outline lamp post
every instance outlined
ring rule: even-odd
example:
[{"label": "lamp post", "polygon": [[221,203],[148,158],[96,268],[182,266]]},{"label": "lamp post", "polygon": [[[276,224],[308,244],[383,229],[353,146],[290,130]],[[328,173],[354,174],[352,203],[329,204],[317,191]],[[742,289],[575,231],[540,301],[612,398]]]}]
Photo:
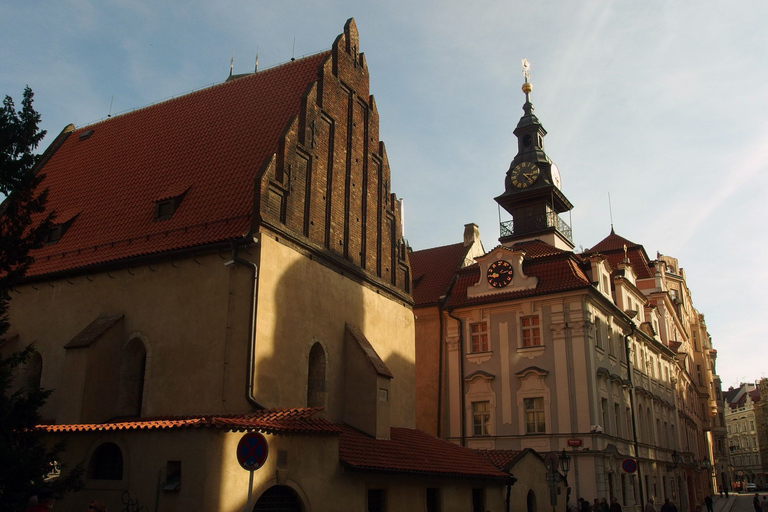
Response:
[{"label": "lamp post", "polygon": [[707,486],[709,490],[709,494],[714,494],[714,490],[712,484],[713,479],[712,476],[712,464],[707,456],[701,461],[701,466],[705,471],[706,469]]},{"label": "lamp post", "polygon": [[[550,488],[550,501],[552,506],[553,512],[556,512],[557,498],[557,487],[559,483],[563,482],[567,489],[567,474],[570,468],[570,463],[571,457],[567,455],[564,448],[559,456],[556,452],[549,452],[545,459],[545,463],[547,468],[546,480]],[[568,503],[568,495],[566,492],[566,508]],[[564,474],[562,475],[558,472],[558,468]]]}]

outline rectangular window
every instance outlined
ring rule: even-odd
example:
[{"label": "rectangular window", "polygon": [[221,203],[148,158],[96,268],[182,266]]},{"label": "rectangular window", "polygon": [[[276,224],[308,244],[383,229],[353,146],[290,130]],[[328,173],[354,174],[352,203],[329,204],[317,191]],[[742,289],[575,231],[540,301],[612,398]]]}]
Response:
[{"label": "rectangular window", "polygon": [[603,349],[603,334],[602,321],[599,317],[595,317],[594,326],[595,324],[595,333],[596,347]]},{"label": "rectangular window", "polygon": [[541,338],[539,324],[539,317],[536,315],[532,316],[521,317],[522,333],[523,347],[541,346]]},{"label": "rectangular window", "polygon": [[486,512],[485,505],[485,501],[484,490],[481,488],[472,488],[472,512]]},{"label": "rectangular window", "polygon": [[486,352],[490,350],[488,340],[488,333],[487,331],[488,327],[486,322],[470,323],[471,347],[471,353]]},{"label": "rectangular window", "polygon": [[440,512],[440,499],[439,488],[426,488],[426,512]]},{"label": "rectangular window", "polygon": [[606,433],[610,432],[609,428],[608,407],[608,401],[604,397],[601,401],[601,414],[603,431]]},{"label": "rectangular window", "polygon": [[633,434],[632,425],[632,421],[630,408],[626,407],[625,410],[626,433],[626,438],[632,438]]},{"label": "rectangular window", "polygon": [[615,430],[615,434],[617,437],[621,435],[620,418],[620,408],[619,404],[614,404],[613,408],[614,420]]},{"label": "rectangular window", "polygon": [[385,489],[369,489],[367,495],[367,500],[368,504],[367,509],[368,512],[385,512],[386,510],[385,493]]},{"label": "rectangular window", "polygon": [[484,401],[480,402],[472,402],[473,426],[473,435],[478,436],[483,436],[490,435],[490,401]]},{"label": "rectangular window", "polygon": [[527,434],[544,433],[546,432],[546,428],[543,398],[539,397],[540,398],[525,398],[524,401],[526,432]]}]

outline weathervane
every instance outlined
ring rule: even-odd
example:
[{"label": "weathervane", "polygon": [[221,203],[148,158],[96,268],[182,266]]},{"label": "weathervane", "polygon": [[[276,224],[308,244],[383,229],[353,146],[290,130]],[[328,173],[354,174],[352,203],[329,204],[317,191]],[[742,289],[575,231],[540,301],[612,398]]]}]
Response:
[{"label": "weathervane", "polygon": [[532,90],[532,87],[529,81],[530,79],[530,64],[526,58],[523,58],[522,61],[523,74],[525,81],[522,87],[522,91],[526,94],[526,103],[529,103],[529,94]]},{"label": "weathervane", "polygon": [[523,74],[525,81],[525,82],[529,82],[530,76],[530,65],[529,61],[525,58],[523,58],[522,61]]}]

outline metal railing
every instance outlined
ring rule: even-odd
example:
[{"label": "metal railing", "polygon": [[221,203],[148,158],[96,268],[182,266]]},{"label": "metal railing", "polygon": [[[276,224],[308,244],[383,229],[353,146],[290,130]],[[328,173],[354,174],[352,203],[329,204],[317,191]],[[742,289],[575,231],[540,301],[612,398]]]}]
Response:
[{"label": "metal railing", "polygon": [[537,216],[528,216],[517,221],[513,220],[505,221],[500,223],[500,234],[501,238],[516,235],[524,235],[528,233],[532,233],[553,227],[568,240],[572,242],[572,228],[555,212],[549,212],[545,214]]}]

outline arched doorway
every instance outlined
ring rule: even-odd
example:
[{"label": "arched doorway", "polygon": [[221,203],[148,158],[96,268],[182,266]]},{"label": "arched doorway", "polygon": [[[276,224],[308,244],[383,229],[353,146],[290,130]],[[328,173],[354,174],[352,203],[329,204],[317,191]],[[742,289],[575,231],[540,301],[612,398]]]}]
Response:
[{"label": "arched doorway", "polygon": [[533,490],[531,488],[528,492],[527,497],[527,512],[537,512],[536,496]]},{"label": "arched doorway", "polygon": [[260,496],[253,509],[253,512],[303,512],[304,509],[299,498],[293,490],[287,486],[277,485],[268,489]]}]

